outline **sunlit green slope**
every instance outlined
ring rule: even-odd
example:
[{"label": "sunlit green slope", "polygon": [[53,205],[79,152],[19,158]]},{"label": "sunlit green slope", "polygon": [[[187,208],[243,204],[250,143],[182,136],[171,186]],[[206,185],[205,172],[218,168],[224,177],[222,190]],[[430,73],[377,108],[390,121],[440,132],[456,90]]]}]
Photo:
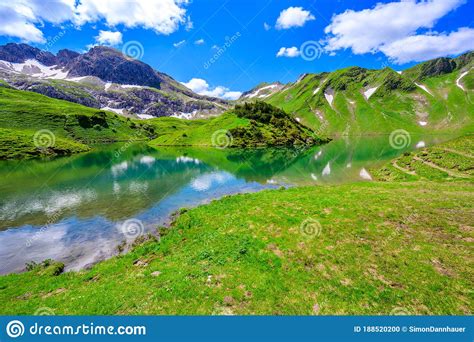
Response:
[{"label": "sunlit green slope", "polygon": [[472,131],[474,115],[474,85],[473,54],[469,53],[454,59],[444,58],[426,62],[400,73],[388,68],[380,70],[372,70],[356,67],[348,68],[329,73],[313,74],[306,74],[296,82],[274,92],[264,98],[264,100],[294,115],[300,122],[322,134],[333,135],[355,135],[390,132],[396,129],[404,129],[416,133]]},{"label": "sunlit green slope", "polygon": [[43,155],[59,155],[82,151],[89,148],[85,145],[106,142],[136,140],[145,139],[155,133],[152,129],[141,123],[122,117],[110,112],[102,111],[66,101],[54,99],[31,92],[16,90],[0,85],[0,140],[2,144],[0,151],[0,159],[7,159],[23,157],[33,157]]}]

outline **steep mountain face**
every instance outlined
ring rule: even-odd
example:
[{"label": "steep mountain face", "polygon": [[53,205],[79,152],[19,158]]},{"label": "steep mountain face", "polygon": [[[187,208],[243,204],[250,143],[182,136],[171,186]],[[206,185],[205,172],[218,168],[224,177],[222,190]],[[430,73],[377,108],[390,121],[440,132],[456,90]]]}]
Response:
[{"label": "steep mountain face", "polygon": [[131,59],[115,49],[101,46],[94,47],[86,53],[82,54],[66,49],[59,51],[57,55],[23,44],[10,43],[0,47],[0,78],[17,89],[33,91],[54,98],[66,100],[96,108],[111,110],[120,114],[147,118],[163,116],[175,116],[191,118],[213,116],[219,114],[229,107],[228,102],[220,99],[203,96],[196,94],[164,73],[160,73],[141,61]]},{"label": "steep mountain face", "polygon": [[80,56],[81,55],[77,52],[66,49],[61,49],[56,56],[56,64],[63,66],[67,65],[70,62],[76,58]]},{"label": "steep mountain face", "polygon": [[[402,72],[397,72],[389,68],[378,70],[371,70],[358,67],[347,68],[329,73],[305,74],[297,81],[278,88],[269,94],[263,94],[260,98],[259,87],[243,95],[239,101],[243,102],[258,100],[262,100],[278,107],[293,115],[298,121],[323,135],[334,136],[341,135],[386,134],[398,129],[404,129],[414,133],[424,133],[474,130],[474,54],[471,52],[454,59],[440,58],[420,64]],[[247,94],[256,94],[253,98]]]},{"label": "steep mountain face", "polygon": [[56,64],[56,56],[50,53],[30,46],[26,44],[20,44],[10,43],[0,47],[0,60],[15,63],[22,63],[27,60],[36,60],[46,66],[50,66]]},{"label": "steep mountain face", "polygon": [[110,48],[99,46],[95,46],[87,53],[78,56],[66,64],[70,76],[95,76],[101,79],[120,84],[130,84],[135,85],[148,86],[160,89],[162,83],[166,81],[160,77],[159,73],[154,71],[150,66],[144,63],[127,57],[118,51]]},{"label": "steep mountain face", "polygon": [[404,76],[413,79],[417,81],[421,81],[427,78],[434,77],[454,72],[457,70],[465,69],[469,69],[472,65],[474,58],[474,52],[468,52],[458,57],[453,59],[449,58],[439,58],[425,62],[419,64],[403,72]]}]

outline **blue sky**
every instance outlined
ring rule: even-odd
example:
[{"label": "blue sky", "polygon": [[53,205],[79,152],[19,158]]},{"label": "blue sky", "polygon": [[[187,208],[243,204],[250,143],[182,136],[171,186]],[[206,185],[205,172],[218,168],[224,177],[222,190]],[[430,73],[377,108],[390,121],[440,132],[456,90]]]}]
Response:
[{"label": "blue sky", "polygon": [[263,82],[292,82],[304,73],[328,71],[355,65],[370,68],[381,68],[387,66],[400,70],[420,61],[444,55],[457,55],[465,51],[474,49],[474,0],[410,0],[400,1],[344,0],[289,1],[283,0],[232,0],[226,1],[204,0],[126,0],[57,0],[53,1],[35,0],[0,0],[0,43],[23,42],[54,52],[64,48],[85,52],[93,44],[111,45],[120,50],[132,46],[131,54],[138,51],[138,57],[158,70],[164,72],[198,92],[230,98]]}]

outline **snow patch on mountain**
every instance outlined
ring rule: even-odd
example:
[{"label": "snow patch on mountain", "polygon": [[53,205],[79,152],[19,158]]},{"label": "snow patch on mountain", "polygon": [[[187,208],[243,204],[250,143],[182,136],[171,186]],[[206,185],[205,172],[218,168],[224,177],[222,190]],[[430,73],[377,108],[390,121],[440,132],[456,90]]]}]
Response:
[{"label": "snow patch on mountain", "polygon": [[466,91],[466,90],[460,82],[463,77],[464,77],[468,74],[470,70],[463,72],[460,76],[456,81],[456,85],[461,89],[464,91]]},{"label": "snow patch on mountain", "polygon": [[375,93],[378,88],[379,87],[368,88],[364,93],[364,96],[367,100]]},{"label": "snow patch on mountain", "polygon": [[331,107],[333,106],[334,96],[334,90],[329,88],[324,93],[325,97],[327,101]]},{"label": "snow patch on mountain", "polygon": [[141,89],[145,88],[143,86],[135,85],[123,84],[125,85],[121,85],[121,88],[126,89]]},{"label": "snow patch on mountain", "polygon": [[257,97],[258,96],[259,98],[271,96],[271,92],[268,94],[261,94],[262,91],[271,90],[272,90],[279,86],[276,84],[270,84],[272,85],[265,86],[261,88],[255,90],[253,93],[245,95],[244,98],[248,98],[248,99]]},{"label": "snow patch on mountain", "polygon": [[172,117],[182,119],[190,120],[194,118],[195,118],[198,113],[197,109],[192,112],[186,113],[183,112],[172,115],[170,116]]},{"label": "snow patch on mountain", "polygon": [[152,119],[156,118],[155,116],[147,114],[137,114],[138,117],[143,120]]},{"label": "snow patch on mountain", "polygon": [[416,87],[417,86],[429,94],[433,96],[433,95],[426,86],[415,82]]},{"label": "snow patch on mountain", "polygon": [[68,71],[65,71],[56,65],[46,66],[36,60],[32,59],[29,59],[22,63],[13,63],[5,61],[0,61],[0,68],[5,70],[12,71],[16,73],[29,75],[33,77],[41,78],[54,79],[66,79],[68,75]]},{"label": "snow patch on mountain", "polygon": [[102,107],[101,110],[105,110],[114,112],[118,114],[123,115],[124,113],[124,109],[110,108],[112,107],[105,106],[107,107]]}]

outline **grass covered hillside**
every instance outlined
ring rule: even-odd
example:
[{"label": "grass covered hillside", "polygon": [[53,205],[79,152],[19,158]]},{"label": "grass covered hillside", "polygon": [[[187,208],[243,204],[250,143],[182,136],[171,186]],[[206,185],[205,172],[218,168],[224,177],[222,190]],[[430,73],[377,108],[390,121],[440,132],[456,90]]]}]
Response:
[{"label": "grass covered hillside", "polygon": [[169,130],[169,118],[152,120],[153,127],[168,126],[166,129],[157,129],[159,137],[151,142],[152,146],[168,145],[183,146],[243,147],[276,146],[309,145],[323,143],[313,132],[302,125],[296,120],[282,110],[263,102],[258,102],[238,105],[232,110],[218,117],[206,120],[201,120],[184,124],[178,121],[173,125],[173,130]]},{"label": "grass covered hillside", "polygon": [[392,181],[427,180],[470,180],[474,180],[474,136],[470,135],[428,148],[405,154],[392,161],[380,169],[374,170],[373,174],[378,180],[385,181]]},{"label": "grass covered hillside", "polygon": [[377,133],[385,133],[402,128],[414,133],[451,132],[455,131],[468,132],[474,129],[474,72],[473,52],[454,59],[443,58],[423,63],[400,73],[388,68],[380,70],[370,70],[358,67],[353,67],[326,73],[304,75],[297,82],[283,87],[275,86],[270,94],[262,95],[265,101],[282,109],[298,118],[302,123],[322,134],[331,135],[359,135]]},{"label": "grass covered hillside", "polygon": [[59,155],[88,150],[87,144],[146,139],[154,134],[153,128],[145,126],[143,123],[124,118],[110,112],[102,111],[65,101],[54,99],[28,91],[22,91],[0,86],[0,140],[2,144],[0,151],[0,159],[9,159],[21,157],[34,157],[44,155]]},{"label": "grass covered hillside", "polygon": [[35,146],[35,131],[24,130],[8,129],[0,128],[0,159],[19,159],[40,156],[53,156],[68,155],[76,153],[88,151],[89,147],[85,145],[66,138],[55,138],[55,141],[53,145],[44,148]]}]

